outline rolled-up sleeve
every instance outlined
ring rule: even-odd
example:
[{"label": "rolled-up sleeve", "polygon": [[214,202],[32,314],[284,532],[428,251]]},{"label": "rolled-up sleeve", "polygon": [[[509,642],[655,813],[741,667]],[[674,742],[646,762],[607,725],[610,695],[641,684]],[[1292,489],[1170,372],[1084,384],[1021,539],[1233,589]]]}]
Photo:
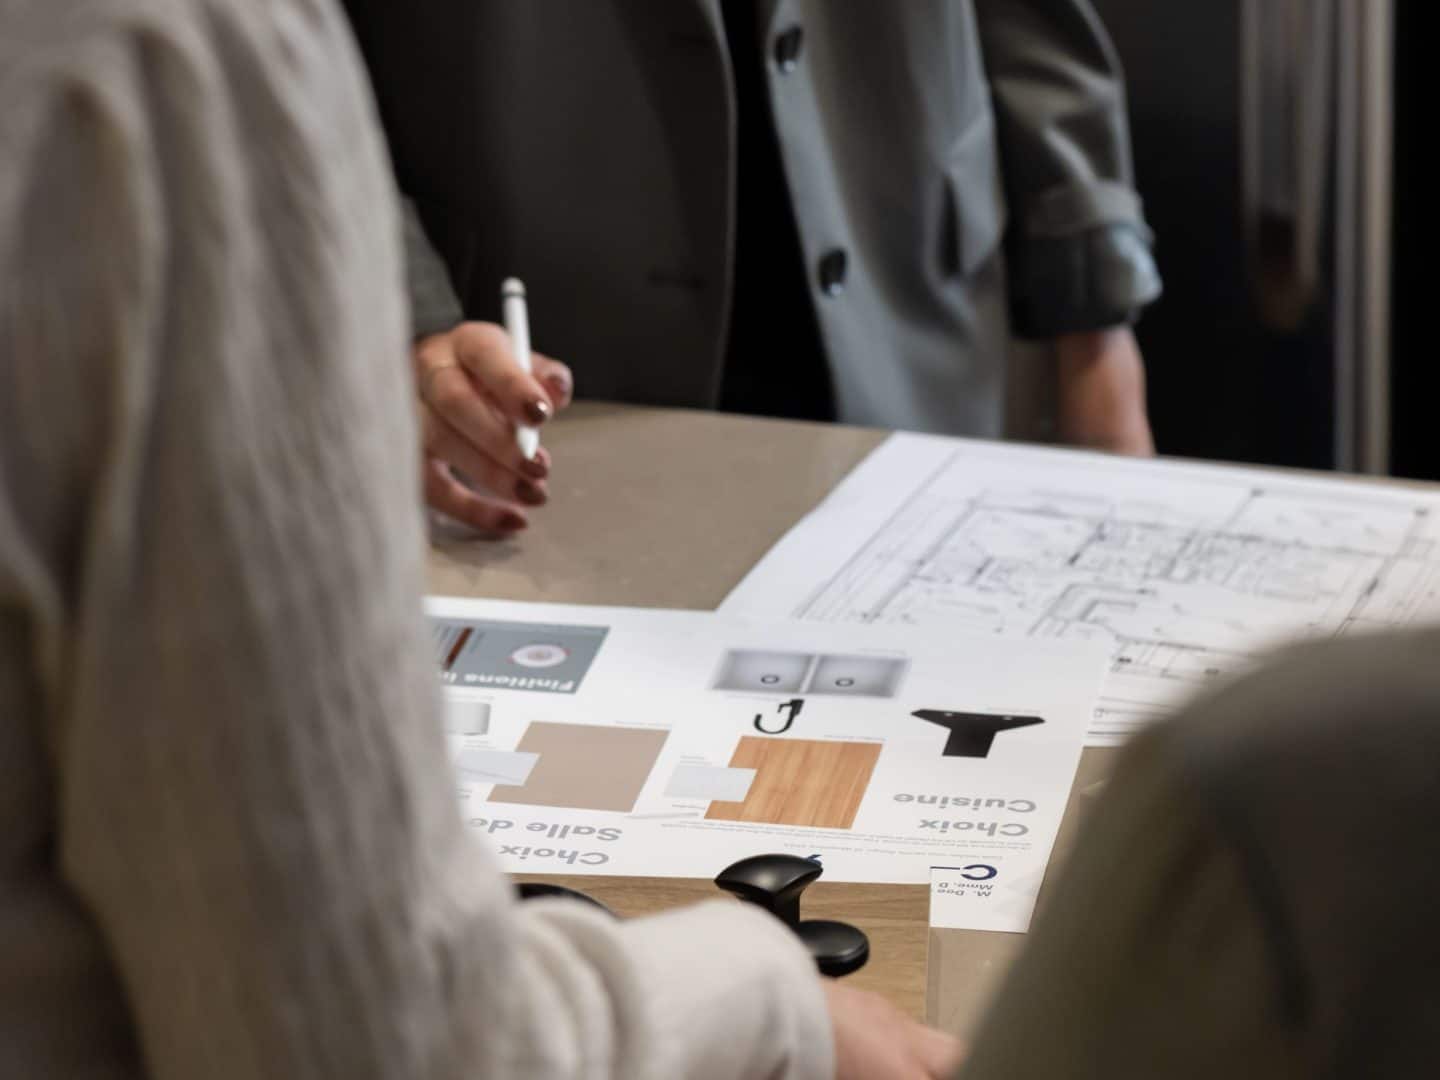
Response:
[{"label": "rolled-up sleeve", "polygon": [[1152,237],[1134,186],[1123,78],[1118,59],[1097,15],[1085,0],[977,0],[976,8],[998,125],[1011,225],[1008,240],[1013,324],[1022,336],[1038,338],[1132,322],[1161,293],[1161,281],[1151,250]]}]

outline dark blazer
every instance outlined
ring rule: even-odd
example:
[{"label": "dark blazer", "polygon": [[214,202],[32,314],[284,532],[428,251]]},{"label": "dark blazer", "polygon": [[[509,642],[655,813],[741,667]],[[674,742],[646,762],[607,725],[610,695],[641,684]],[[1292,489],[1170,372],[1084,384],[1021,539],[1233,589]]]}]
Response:
[{"label": "dark blazer", "polygon": [[[1131,175],[1123,86],[1112,48],[1087,0],[910,0],[876,3],[829,0],[756,0],[773,110],[807,266],[816,278],[812,296],[843,420],[955,433],[999,433],[1010,308],[1020,331],[1039,336],[1125,321],[1160,289]],[[418,333],[497,312],[497,284],[512,273],[528,282],[538,345],[573,364],[582,394],[657,404],[710,406],[716,399],[727,327],[734,220],[734,102],[731,67],[717,0],[346,0],[372,76],[403,193],[412,201],[412,280]],[[819,287],[820,263],[836,251],[845,255],[845,289],[832,296]],[[794,63],[779,63],[776,49],[786,34]]]}]

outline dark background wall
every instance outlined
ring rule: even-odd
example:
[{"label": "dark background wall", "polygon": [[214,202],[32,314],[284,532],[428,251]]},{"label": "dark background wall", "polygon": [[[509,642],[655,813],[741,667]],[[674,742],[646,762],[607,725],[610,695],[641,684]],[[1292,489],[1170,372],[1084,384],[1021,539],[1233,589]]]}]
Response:
[{"label": "dark background wall", "polygon": [[[1436,307],[1435,273],[1424,260],[1427,246],[1432,257],[1437,233],[1437,199],[1432,189],[1422,194],[1420,180],[1421,123],[1434,132],[1433,111],[1425,100],[1420,75],[1421,50],[1434,43],[1424,38],[1419,19],[1424,0],[1399,0],[1396,12],[1396,72],[1393,311],[1392,360],[1393,368],[1393,471],[1399,475],[1440,480],[1440,381],[1434,334],[1428,342],[1421,332],[1425,306]],[[1428,99],[1434,99],[1433,80]]]},{"label": "dark background wall", "polygon": [[1162,453],[1322,468],[1333,465],[1332,364],[1328,303],[1321,302],[1297,333],[1275,333],[1261,326],[1248,282],[1241,215],[1239,3],[1235,0],[1180,3],[1149,0],[1095,0],[1121,55],[1128,76],[1138,184],[1158,240],[1157,253],[1166,282],[1166,296],[1147,313],[1137,331],[1148,362],[1152,417]]}]

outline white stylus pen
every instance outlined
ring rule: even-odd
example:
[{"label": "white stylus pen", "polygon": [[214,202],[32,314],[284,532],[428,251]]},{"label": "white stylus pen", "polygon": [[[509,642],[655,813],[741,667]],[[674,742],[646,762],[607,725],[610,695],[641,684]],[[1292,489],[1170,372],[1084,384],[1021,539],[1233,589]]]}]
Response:
[{"label": "white stylus pen", "polygon": [[[525,287],[522,282],[513,277],[505,279],[501,288],[504,325],[510,339],[512,351],[521,369],[527,374],[532,373],[532,362]],[[525,460],[533,460],[539,448],[539,429],[533,426],[519,425],[516,430],[517,445]]]}]

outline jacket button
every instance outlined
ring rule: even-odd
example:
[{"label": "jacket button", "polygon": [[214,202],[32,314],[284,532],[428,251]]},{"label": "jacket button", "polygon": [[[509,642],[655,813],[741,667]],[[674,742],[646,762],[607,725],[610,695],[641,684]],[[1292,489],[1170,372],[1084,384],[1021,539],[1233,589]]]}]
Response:
[{"label": "jacket button", "polygon": [[774,41],[773,53],[775,62],[780,72],[787,74],[793,71],[797,66],[803,43],[803,30],[797,25],[788,28],[777,35]]},{"label": "jacket button", "polygon": [[828,296],[834,296],[843,291],[848,267],[848,256],[844,249],[834,249],[823,255],[818,263],[818,275],[821,291]]}]

